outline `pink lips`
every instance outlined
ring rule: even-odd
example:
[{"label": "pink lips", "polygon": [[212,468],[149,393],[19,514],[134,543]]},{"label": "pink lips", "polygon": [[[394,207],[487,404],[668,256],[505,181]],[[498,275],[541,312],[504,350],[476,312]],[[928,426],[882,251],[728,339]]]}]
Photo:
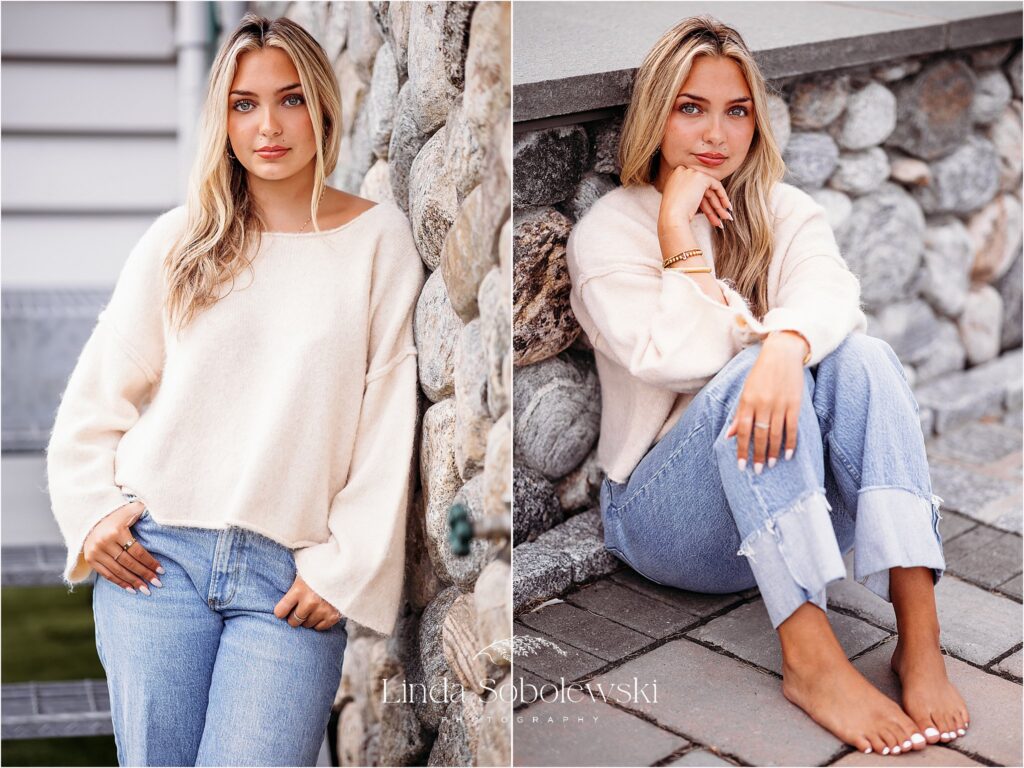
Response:
[{"label": "pink lips", "polygon": [[716,167],[722,164],[726,158],[724,157],[716,157],[698,154],[695,156],[705,165],[711,167]]},{"label": "pink lips", "polygon": [[282,148],[283,149],[271,150],[259,150],[255,153],[265,159],[274,159],[282,157],[289,150]]}]

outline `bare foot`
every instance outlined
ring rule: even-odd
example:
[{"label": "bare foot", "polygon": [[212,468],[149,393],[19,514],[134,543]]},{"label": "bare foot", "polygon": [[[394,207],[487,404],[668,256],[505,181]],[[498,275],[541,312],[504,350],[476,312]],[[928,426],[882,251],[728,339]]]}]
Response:
[{"label": "bare foot", "polygon": [[779,628],[783,651],[783,693],[787,699],[803,710],[816,722],[842,740],[861,751],[889,755],[927,747],[926,739],[906,712],[894,701],[883,694],[856,670],[837,641],[824,613],[810,602],[802,604]]},{"label": "bare foot", "polygon": [[900,636],[890,662],[890,666],[900,679],[902,686],[902,701],[904,710],[914,721],[925,736],[928,743],[949,742],[965,734],[969,724],[969,716],[964,701],[947,677],[944,661],[938,642],[925,640],[912,641]]}]

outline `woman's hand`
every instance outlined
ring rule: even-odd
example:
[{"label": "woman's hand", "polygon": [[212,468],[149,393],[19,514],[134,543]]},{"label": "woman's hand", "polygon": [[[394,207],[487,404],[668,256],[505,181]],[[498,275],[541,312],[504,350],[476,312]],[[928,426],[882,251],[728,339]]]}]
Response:
[{"label": "woman's hand", "polygon": [[672,170],[664,186],[658,225],[663,227],[690,223],[698,212],[703,212],[713,226],[719,226],[723,220],[734,220],[727,209],[731,209],[731,205],[723,185],[715,178],[697,169],[681,165]]},{"label": "woman's hand", "polygon": [[293,585],[274,608],[274,616],[285,620],[293,627],[304,626],[321,631],[331,628],[342,618],[341,614],[312,590],[297,573]]},{"label": "woman's hand", "polygon": [[[745,471],[751,435],[753,439],[755,473],[760,474],[767,456],[770,468],[777,462],[785,431],[786,459],[790,458],[796,447],[797,427],[804,386],[803,359],[807,352],[807,344],[798,334],[783,332],[770,335],[762,344],[762,349],[746,379],[735,418],[725,437],[737,436],[738,467]],[[768,429],[753,426],[755,422],[769,425]]]},{"label": "woman's hand", "polygon": [[100,520],[92,529],[83,543],[83,556],[87,563],[103,577],[120,587],[132,592],[137,588],[148,594],[147,581],[157,586],[162,586],[156,574],[165,571],[137,540],[125,551],[121,544],[135,538],[129,528],[143,513],[145,506],[142,501],[134,501],[119,508]]}]

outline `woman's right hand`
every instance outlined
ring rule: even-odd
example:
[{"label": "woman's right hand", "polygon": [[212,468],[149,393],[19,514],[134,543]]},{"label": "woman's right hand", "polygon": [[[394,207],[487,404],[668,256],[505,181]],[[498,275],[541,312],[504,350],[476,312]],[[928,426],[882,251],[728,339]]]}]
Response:
[{"label": "woman's right hand", "polygon": [[160,586],[157,569],[163,570],[159,563],[137,541],[124,551],[122,543],[135,538],[129,528],[136,522],[145,510],[144,502],[136,500],[119,508],[100,520],[93,528],[84,541],[83,556],[87,563],[102,576],[118,586],[126,589],[143,588],[146,581]]},{"label": "woman's right hand", "polygon": [[723,220],[734,220],[728,209],[731,205],[723,185],[715,178],[697,169],[679,165],[672,170],[664,187],[659,220],[659,226],[663,227],[675,225],[688,225],[698,212],[703,212],[713,226],[718,226]]}]

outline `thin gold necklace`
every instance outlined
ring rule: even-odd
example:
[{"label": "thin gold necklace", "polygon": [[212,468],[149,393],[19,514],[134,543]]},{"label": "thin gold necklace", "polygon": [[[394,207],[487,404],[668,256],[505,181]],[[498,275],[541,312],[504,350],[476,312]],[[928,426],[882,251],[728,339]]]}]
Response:
[{"label": "thin gold necklace", "polygon": [[[301,233],[305,228],[311,221],[312,217],[309,217],[297,233]],[[322,199],[325,189],[321,193],[318,199],[317,203],[317,207],[319,207],[320,202]]]}]

